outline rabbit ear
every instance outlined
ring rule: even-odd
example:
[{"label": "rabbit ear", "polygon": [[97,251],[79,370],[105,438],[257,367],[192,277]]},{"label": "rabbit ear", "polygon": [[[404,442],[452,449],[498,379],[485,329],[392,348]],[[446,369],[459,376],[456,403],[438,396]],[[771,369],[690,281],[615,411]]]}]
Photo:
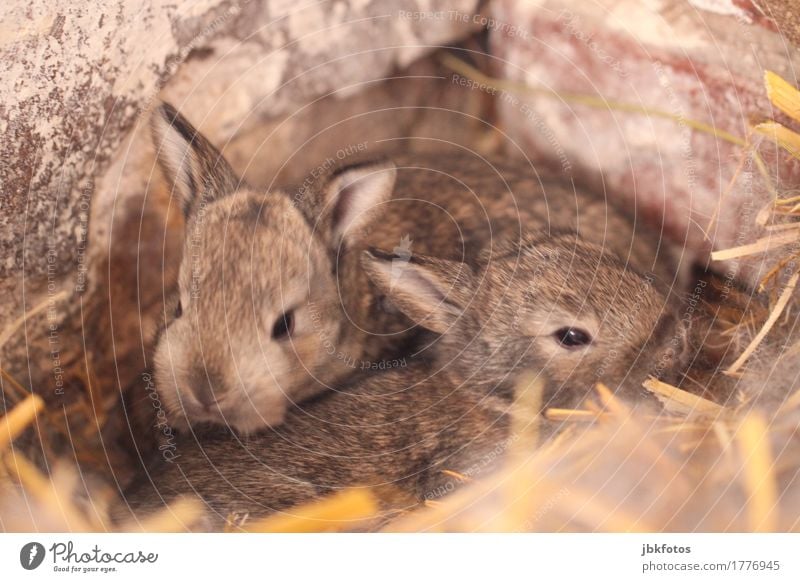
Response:
[{"label": "rabbit ear", "polygon": [[469,304],[470,296],[468,291],[472,286],[472,271],[466,264],[429,257],[402,258],[373,249],[372,251],[365,251],[362,257],[362,265],[377,288],[393,302],[393,304],[417,324],[436,333],[445,333],[458,319]]},{"label": "rabbit ear", "polygon": [[387,160],[381,160],[352,165],[341,168],[332,174],[323,192],[325,210],[330,220],[331,242],[334,248],[360,238],[362,228],[375,219],[392,195],[397,173],[395,164]]},{"label": "rabbit ear", "polygon": [[162,103],[154,112],[151,122],[152,133],[158,161],[166,176],[173,186],[173,190],[179,197],[184,214],[188,220],[202,205],[231,193],[237,189],[240,181],[220,152],[168,103]]}]

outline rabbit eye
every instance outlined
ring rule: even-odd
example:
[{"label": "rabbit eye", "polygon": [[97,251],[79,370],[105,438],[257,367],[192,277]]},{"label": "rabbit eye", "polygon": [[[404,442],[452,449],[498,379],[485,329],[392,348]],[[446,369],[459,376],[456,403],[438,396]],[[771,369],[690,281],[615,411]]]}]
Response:
[{"label": "rabbit eye", "polygon": [[556,331],[553,336],[559,343],[561,346],[567,349],[575,349],[583,347],[591,343],[592,339],[590,334],[579,328],[565,327]]},{"label": "rabbit eye", "polygon": [[174,315],[175,319],[177,319],[181,317],[183,313],[182,304],[180,300],[179,300],[175,308]]},{"label": "rabbit eye", "polygon": [[294,310],[290,310],[280,315],[273,326],[272,333],[272,338],[276,340],[284,339],[290,337],[294,330],[294,325],[295,321]]}]

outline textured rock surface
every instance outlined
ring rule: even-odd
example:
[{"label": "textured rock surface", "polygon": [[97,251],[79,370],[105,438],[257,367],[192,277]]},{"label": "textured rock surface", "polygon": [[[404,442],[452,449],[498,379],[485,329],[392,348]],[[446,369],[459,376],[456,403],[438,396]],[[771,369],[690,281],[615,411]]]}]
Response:
[{"label": "textured rock surface", "polygon": [[[683,0],[644,2],[636,0],[603,0],[588,3],[577,0],[544,0],[523,3],[512,0],[498,0],[490,6],[496,23],[490,42],[496,59],[494,72],[504,78],[564,93],[579,93],[603,99],[598,107],[552,97],[515,92],[500,99],[500,124],[508,129],[516,145],[539,159],[548,159],[571,175],[592,178],[600,168],[607,194],[635,204],[643,217],[664,228],[671,238],[688,241],[694,249],[722,248],[747,243],[760,234],[752,225],[756,215],[768,199],[763,183],[751,160],[744,160],[742,148],[672,120],[618,109],[613,102],[657,109],[669,115],[699,121],[744,139],[752,122],[774,115],[763,86],[763,71],[770,68],[796,84],[800,53],[778,32],[785,12],[774,2],[776,14],[765,12],[747,2]],[[800,167],[783,155],[775,173],[775,150],[766,144],[760,149],[778,182],[788,188],[800,182]],[[721,204],[721,195],[743,162],[739,177]],[[719,210],[719,217],[706,240],[703,233]],[[749,265],[751,276],[759,265]]]},{"label": "textured rock surface", "polygon": [[[171,99],[220,145],[240,135],[244,126],[289,116],[314,100],[335,92],[331,100],[357,94],[388,74],[438,46],[465,36],[475,25],[451,20],[431,22],[412,14],[455,8],[470,12],[476,0],[416,0],[389,2],[382,0],[339,0],[303,6],[282,0],[208,0],[181,2],[116,0],[103,4],[81,0],[63,6],[43,1],[9,1],[3,5],[0,27],[0,180],[3,194],[0,204],[0,291],[3,295],[0,363],[26,384],[53,385],[68,343],[87,334],[80,324],[84,317],[107,321],[110,317],[98,303],[115,268],[134,272],[138,251],[128,248],[129,263],[109,265],[113,225],[124,226],[121,235],[151,234],[143,244],[158,256],[167,234],[142,218],[162,215],[164,200],[145,200],[149,180],[155,177],[146,136],[147,114],[158,96]],[[84,287],[86,266],[89,270],[88,305],[81,305],[72,293]],[[118,284],[136,310],[137,289]],[[39,305],[39,316],[23,322],[20,316]],[[84,310],[76,322],[64,323],[65,313]],[[141,337],[142,331],[124,325],[118,332]],[[233,141],[226,149],[242,158]]]}]

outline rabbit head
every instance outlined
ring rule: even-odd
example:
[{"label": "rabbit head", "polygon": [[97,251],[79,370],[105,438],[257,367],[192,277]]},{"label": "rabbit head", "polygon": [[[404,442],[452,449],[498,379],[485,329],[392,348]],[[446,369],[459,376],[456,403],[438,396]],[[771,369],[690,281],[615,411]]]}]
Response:
[{"label": "rabbit head", "polygon": [[496,384],[523,369],[536,370],[548,381],[550,405],[587,394],[600,381],[615,389],[638,392],[642,381],[650,375],[663,377],[674,369],[686,350],[686,332],[668,301],[649,276],[637,273],[602,247],[582,240],[574,233],[564,232],[545,237],[528,237],[484,251],[473,266],[419,255],[407,261],[389,261],[376,250],[364,260],[364,266],[377,286],[416,323],[440,335],[431,343],[439,366],[458,377],[458,381],[473,384]]},{"label": "rabbit head", "polygon": [[397,170],[388,161],[349,166],[321,175],[294,196],[282,191],[259,192],[240,180],[220,152],[172,107],[164,103],[153,114],[152,127],[158,160],[185,217],[185,240],[176,293],[166,302],[164,324],[157,342],[154,364],[156,384],[172,424],[209,422],[228,425],[244,433],[280,423],[289,404],[323,390],[350,372],[363,344],[342,306],[336,273],[337,259],[361,237],[364,229],[391,195]]}]

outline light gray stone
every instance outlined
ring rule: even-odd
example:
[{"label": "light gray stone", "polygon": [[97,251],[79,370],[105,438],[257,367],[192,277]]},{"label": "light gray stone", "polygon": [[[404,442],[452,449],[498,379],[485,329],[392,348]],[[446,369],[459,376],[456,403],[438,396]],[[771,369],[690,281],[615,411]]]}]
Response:
[{"label": "light gray stone", "polygon": [[[564,94],[564,99],[541,92],[508,91],[499,100],[501,125],[509,131],[508,150],[520,149],[538,160],[547,160],[570,176],[592,180],[611,198],[635,208],[638,215],[673,241],[682,242],[703,261],[708,251],[746,244],[765,234],[756,224],[756,216],[771,198],[765,182],[741,146],[699,130],[690,123],[699,122],[744,141],[753,123],[773,117],[790,125],[790,121],[771,107],[763,84],[764,70],[773,70],[797,85],[796,71],[800,69],[800,53],[780,32],[785,10],[734,1],[668,0],[650,3],[633,0],[542,0],[538,1],[496,0],[489,5],[494,22],[490,42],[495,62],[495,74],[507,80]],[[760,148],[773,182],[788,190],[800,186],[800,164],[786,155],[776,155],[775,148],[766,143]],[[769,262],[748,260],[737,264],[715,266],[755,280]],[[569,96],[584,95],[596,99],[593,105],[582,104]],[[648,116],[624,106],[657,111]]]}]

